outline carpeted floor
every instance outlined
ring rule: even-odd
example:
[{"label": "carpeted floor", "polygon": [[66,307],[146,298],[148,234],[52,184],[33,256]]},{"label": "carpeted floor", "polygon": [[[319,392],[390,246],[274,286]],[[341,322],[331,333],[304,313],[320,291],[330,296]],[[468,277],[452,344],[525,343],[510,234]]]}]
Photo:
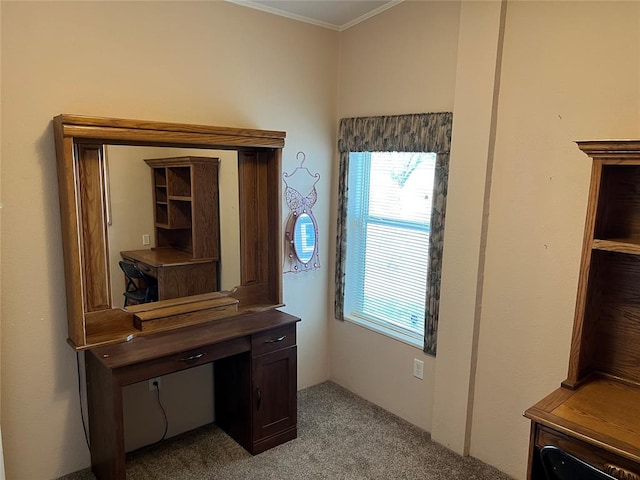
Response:
[{"label": "carpeted floor", "polygon": [[[298,392],[298,438],[256,456],[250,455],[214,425],[209,425],[167,440],[160,445],[135,452],[127,456],[127,480],[237,480],[241,479],[262,480],[309,479],[354,480],[384,479],[449,480],[506,480],[511,478],[471,457],[461,457],[430,440],[429,434],[353,394],[334,383],[327,382]],[[94,480],[93,474],[87,469],[61,478],[65,480]]]}]

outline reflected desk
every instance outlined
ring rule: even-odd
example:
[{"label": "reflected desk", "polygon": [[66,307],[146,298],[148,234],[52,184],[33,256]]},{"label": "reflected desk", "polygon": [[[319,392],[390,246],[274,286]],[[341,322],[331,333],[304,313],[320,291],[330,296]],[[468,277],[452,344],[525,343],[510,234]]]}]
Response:
[{"label": "reflected desk", "polygon": [[213,259],[193,259],[190,253],[169,247],[157,248],[120,252],[122,259],[133,263],[146,274],[157,279],[158,283],[158,294],[159,300],[163,300],[218,291],[218,282],[217,261]]},{"label": "reflected desk", "polygon": [[297,366],[296,323],[301,319],[276,310],[270,310],[210,321],[206,323],[134,338],[130,341],[91,349],[85,352],[92,469],[98,480],[120,480],[126,478],[122,390],[124,386],[212,362],[214,363],[214,399],[216,424],[253,455],[295,438],[297,434]]}]

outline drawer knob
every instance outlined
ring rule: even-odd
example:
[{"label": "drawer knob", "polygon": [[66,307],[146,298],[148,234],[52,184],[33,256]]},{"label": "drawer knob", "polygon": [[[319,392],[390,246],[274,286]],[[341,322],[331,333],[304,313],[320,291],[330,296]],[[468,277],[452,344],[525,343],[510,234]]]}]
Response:
[{"label": "drawer knob", "polygon": [[604,471],[610,475],[620,480],[640,480],[640,475],[628,470],[613,464],[607,463],[605,466]]},{"label": "drawer knob", "polygon": [[201,358],[206,354],[204,353],[200,353],[188,357],[182,358],[178,361],[183,362],[185,362],[186,363],[195,361]]},{"label": "drawer knob", "polygon": [[280,342],[284,340],[285,340],[286,336],[287,335],[283,335],[283,336],[278,337],[274,339],[270,339],[265,341],[267,344]]}]

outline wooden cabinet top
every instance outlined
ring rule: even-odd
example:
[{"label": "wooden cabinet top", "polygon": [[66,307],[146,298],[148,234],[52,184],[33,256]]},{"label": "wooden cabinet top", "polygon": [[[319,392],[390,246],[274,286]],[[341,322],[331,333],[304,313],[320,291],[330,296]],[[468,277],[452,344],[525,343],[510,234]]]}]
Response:
[{"label": "wooden cabinet top", "polygon": [[566,388],[559,388],[530,408],[525,413],[525,417],[559,431],[634,461],[640,464],[640,387],[604,378],[598,378],[584,384],[576,390],[570,390]]}]

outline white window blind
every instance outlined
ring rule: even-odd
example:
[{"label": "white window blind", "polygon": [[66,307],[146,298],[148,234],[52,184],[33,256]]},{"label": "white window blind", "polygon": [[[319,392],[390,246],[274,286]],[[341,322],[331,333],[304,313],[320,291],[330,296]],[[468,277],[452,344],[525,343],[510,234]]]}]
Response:
[{"label": "white window blind", "polygon": [[349,156],[346,274],[345,281],[345,318],[417,345],[421,345],[423,341],[429,244],[429,228],[436,156],[431,153],[385,152],[351,152]]}]

